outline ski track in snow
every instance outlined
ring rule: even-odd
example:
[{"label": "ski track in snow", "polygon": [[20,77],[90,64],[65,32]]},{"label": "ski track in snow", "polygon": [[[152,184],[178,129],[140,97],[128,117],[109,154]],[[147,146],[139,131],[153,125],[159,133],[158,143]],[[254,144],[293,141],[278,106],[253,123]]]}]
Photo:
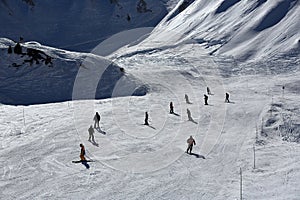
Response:
[{"label": "ski track in snow", "polygon": [[[249,66],[243,74],[225,73],[228,66],[235,63],[219,60],[215,62],[201,51],[200,45],[185,45],[174,48],[145,54],[137,54],[127,57],[123,57],[115,62],[150,86],[151,90],[145,97],[122,97],[100,100],[75,101],[24,107],[1,105],[0,109],[1,117],[1,184],[2,194],[8,199],[98,199],[239,199],[239,167],[242,167],[244,175],[244,191],[245,199],[274,199],[293,199],[300,194],[297,184],[300,177],[299,160],[299,144],[283,142],[279,140],[257,147],[257,169],[252,169],[252,147],[255,141],[255,130],[261,121],[260,116],[263,109],[270,104],[271,100],[276,101],[281,98],[281,92],[277,84],[295,81],[292,76],[272,76],[253,72],[258,66]],[[88,127],[93,124],[92,118],[96,110],[101,114],[100,125],[103,132],[95,131],[95,139],[99,146],[94,145],[88,141]],[[85,144],[88,157],[93,159],[88,170],[81,164],[74,164],[70,161],[79,159],[79,143]],[[197,142],[193,152],[205,157],[204,159],[185,154],[186,140],[192,134]],[[203,106],[203,95],[206,90],[206,85],[210,87],[214,95],[209,96],[209,106]],[[153,128],[143,125],[145,111],[149,111],[150,123]],[[174,103],[175,111],[179,116],[169,114],[169,101]],[[225,92],[230,92],[232,103],[224,104]],[[195,122],[187,121],[186,108],[190,109]],[[185,104],[184,93],[189,95],[192,104]],[[297,96],[287,92],[286,96],[298,100]],[[23,109],[25,118],[24,126]]]}]

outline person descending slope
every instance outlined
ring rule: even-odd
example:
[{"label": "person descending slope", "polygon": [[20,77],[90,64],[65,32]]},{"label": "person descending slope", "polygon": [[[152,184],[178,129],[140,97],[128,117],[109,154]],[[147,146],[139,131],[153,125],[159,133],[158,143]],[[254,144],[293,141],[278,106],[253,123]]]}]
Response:
[{"label": "person descending slope", "polygon": [[225,103],[230,103],[229,98],[229,93],[226,93],[225,96]]},{"label": "person descending slope", "polygon": [[204,94],[204,99],[205,105],[208,105],[208,96]]},{"label": "person descending slope", "polygon": [[86,161],[85,156],[85,148],[83,144],[80,144],[81,149],[80,156],[81,161]]},{"label": "person descending slope", "polygon": [[149,125],[148,121],[149,119],[148,112],[145,112],[145,121],[144,125]]},{"label": "person descending slope", "polygon": [[207,87],[207,95],[211,95],[211,92],[209,87]]},{"label": "person descending slope", "polygon": [[89,134],[89,138],[88,141],[91,141],[92,138],[93,143],[95,141],[94,138],[94,130],[92,126],[93,125],[91,125],[88,130]]},{"label": "person descending slope", "polygon": [[189,136],[191,137],[187,140],[188,146],[188,147],[186,151],[186,153],[192,154],[190,153],[192,153],[193,145],[196,145],[196,143],[192,136]]},{"label": "person descending slope", "polygon": [[187,104],[191,104],[191,101],[190,103],[189,98],[187,94],[185,94],[185,99]]},{"label": "person descending slope", "polygon": [[100,116],[98,112],[96,112],[96,113],[93,120],[95,121],[94,124],[94,128],[96,128],[96,124],[98,128],[100,128],[99,125],[100,120]]},{"label": "person descending slope", "polygon": [[173,102],[170,102],[170,114],[174,114],[174,111]]},{"label": "person descending slope", "polygon": [[187,108],[187,113],[188,119],[189,121],[193,121],[193,119],[191,115],[191,111],[188,109]]}]

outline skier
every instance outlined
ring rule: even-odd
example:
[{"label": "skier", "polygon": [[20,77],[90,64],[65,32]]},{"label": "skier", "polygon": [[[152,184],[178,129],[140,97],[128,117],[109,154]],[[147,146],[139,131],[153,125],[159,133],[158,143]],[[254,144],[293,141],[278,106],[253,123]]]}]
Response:
[{"label": "skier", "polygon": [[83,144],[80,144],[81,150],[80,157],[81,161],[86,161],[85,156],[85,148]]},{"label": "skier", "polygon": [[193,120],[191,116],[191,113],[189,109],[187,109],[188,120],[190,121],[194,121]]},{"label": "skier", "polygon": [[89,134],[89,138],[88,141],[91,141],[92,138],[93,143],[95,141],[94,138],[94,130],[92,126],[93,125],[91,125],[88,130]]},{"label": "skier", "polygon": [[186,151],[186,153],[192,154],[190,153],[192,153],[193,145],[196,145],[196,143],[192,136],[189,136],[191,137],[187,140],[188,146],[188,147]]},{"label": "skier", "polygon": [[189,100],[189,98],[187,94],[185,94],[185,99],[187,104],[191,104]]},{"label": "skier", "polygon": [[207,87],[207,95],[211,95],[211,92],[209,87]]},{"label": "skier", "polygon": [[225,103],[230,103],[229,98],[229,93],[226,93],[225,96]]},{"label": "skier", "polygon": [[94,122],[94,127],[95,129],[97,124],[98,128],[100,128],[99,125],[100,120],[100,116],[98,112],[97,111],[94,117],[95,124]]},{"label": "skier", "polygon": [[145,112],[145,121],[144,125],[149,125],[148,120],[149,119],[148,112]]},{"label": "skier", "polygon": [[173,104],[174,103],[170,102],[170,114],[174,114],[174,109]]},{"label": "skier", "polygon": [[204,99],[205,105],[208,105],[208,96],[204,94]]}]

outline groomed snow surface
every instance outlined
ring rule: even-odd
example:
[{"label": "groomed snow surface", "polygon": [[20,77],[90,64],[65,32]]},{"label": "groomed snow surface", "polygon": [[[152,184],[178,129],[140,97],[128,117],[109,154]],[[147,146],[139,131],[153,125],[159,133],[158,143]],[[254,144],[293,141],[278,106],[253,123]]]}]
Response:
[{"label": "groomed snow surface", "polygon": [[[1,184],[2,196],[6,199],[184,199],[239,199],[239,167],[243,169],[243,199],[298,199],[300,192],[298,185],[300,180],[299,157],[300,145],[294,141],[289,142],[285,139],[289,128],[293,128],[297,133],[299,129],[299,85],[299,65],[288,65],[289,69],[282,73],[272,74],[266,71],[261,72],[254,63],[239,69],[230,59],[222,59],[214,61],[204,53],[199,44],[190,44],[164,50],[118,58],[114,62],[125,69],[127,73],[142,80],[150,89],[145,96],[136,97],[132,96],[95,100],[82,100],[26,106],[1,105]],[[97,110],[101,115],[101,129],[95,132],[95,143],[89,142],[87,129],[93,122],[93,115]],[[81,164],[73,164],[71,160],[79,160],[80,142],[86,146],[87,156],[95,161],[88,163],[89,169]],[[186,154],[186,141],[190,134],[194,136],[197,144],[193,151],[195,155]],[[206,91],[208,85],[214,95],[209,95],[209,106],[203,105],[203,95]],[[150,126],[144,126],[144,111],[149,111]],[[173,102],[177,115],[169,114],[169,101]],[[186,108],[190,109],[194,121],[187,121]],[[256,166],[253,170],[253,144],[256,149]],[[229,92],[231,103],[224,103],[225,92]],[[285,60],[279,60],[274,68],[284,66]],[[189,96],[191,104],[185,104],[184,93]],[[116,84],[114,90],[125,89]],[[287,124],[287,118],[294,119]],[[285,85],[284,95],[281,85]]]},{"label": "groomed snow surface", "polygon": [[[91,53],[77,53],[45,46],[35,42],[22,42],[23,50],[33,49],[52,58],[52,64],[27,62],[28,55],[7,54],[8,45],[16,45],[12,40],[1,38],[0,43],[0,176],[0,199],[176,199],[185,200],[192,199],[225,200],[240,199],[240,168],[242,172],[242,199],[300,200],[300,154],[299,79],[300,75],[299,44],[299,2],[295,0],[279,1],[245,1],[233,0],[203,1],[183,0],[153,29],[146,29],[129,32],[137,35],[118,35],[103,43]],[[88,142],[88,128],[92,125],[95,111],[101,114],[100,129],[95,130],[95,142]],[[88,159],[94,160],[85,165],[71,162],[79,159],[80,143],[85,145]],[[196,141],[192,155],[186,154],[187,140],[192,135]],[[32,16],[32,10],[21,8],[21,12],[11,16]],[[203,96],[206,92],[206,87],[210,87],[209,105],[204,105]],[[89,37],[78,37],[87,40],[79,49],[87,47],[93,40],[94,34]],[[107,11],[121,12],[117,5],[107,4]],[[91,5],[97,1],[87,1],[84,13],[91,11]],[[8,5],[17,1],[1,1],[1,9],[6,9]],[[149,126],[143,125],[146,110],[149,114]],[[174,104],[175,115],[169,113],[170,101]],[[38,4],[33,9],[35,14],[43,13]],[[224,103],[226,91],[230,94],[230,103]],[[69,8],[75,12],[81,5],[74,4]],[[72,44],[76,37],[71,36],[65,45]],[[173,7],[175,1],[153,1],[163,2]],[[184,94],[189,96],[190,103],[185,103]],[[188,120],[187,109],[191,111],[192,120]],[[110,36],[120,30],[108,30]],[[0,14],[8,18],[7,12]],[[64,25],[69,20],[59,23]],[[153,17],[149,11],[148,18]],[[85,29],[89,34],[91,29]],[[50,38],[49,42],[56,41]]]}]

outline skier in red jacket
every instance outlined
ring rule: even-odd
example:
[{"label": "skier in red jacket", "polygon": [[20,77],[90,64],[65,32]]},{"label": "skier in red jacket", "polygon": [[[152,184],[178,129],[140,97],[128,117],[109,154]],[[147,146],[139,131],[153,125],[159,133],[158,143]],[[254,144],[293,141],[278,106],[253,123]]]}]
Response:
[{"label": "skier in red jacket", "polygon": [[85,148],[83,144],[80,144],[81,150],[80,157],[81,161],[86,161],[85,154]]}]

